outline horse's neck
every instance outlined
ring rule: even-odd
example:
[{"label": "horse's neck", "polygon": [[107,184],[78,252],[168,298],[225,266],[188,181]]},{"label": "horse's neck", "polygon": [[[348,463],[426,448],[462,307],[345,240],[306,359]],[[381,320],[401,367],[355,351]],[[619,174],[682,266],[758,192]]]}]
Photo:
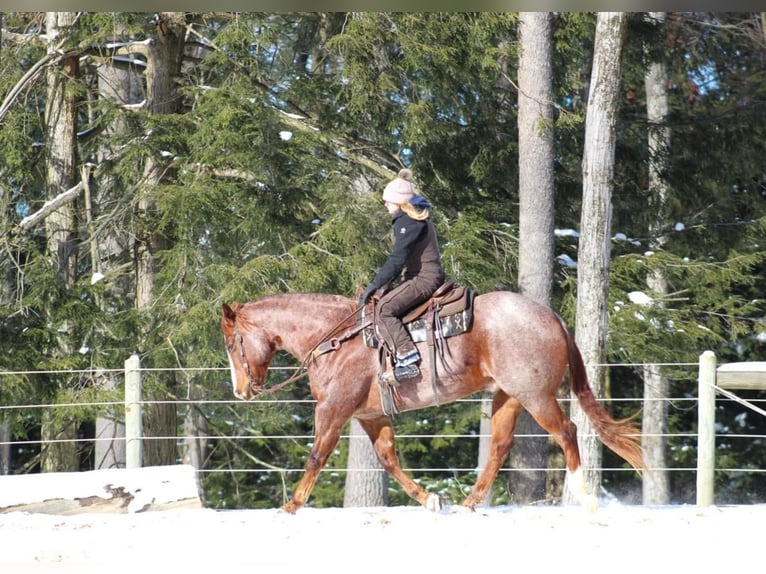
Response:
[{"label": "horse's neck", "polygon": [[344,319],[344,310],[340,308],[338,301],[330,296],[325,296],[309,294],[297,294],[277,297],[272,300],[268,306],[264,306],[263,317],[263,326],[271,331],[277,341],[278,348],[285,351],[298,359],[302,359],[317,345],[330,335],[332,330]]}]

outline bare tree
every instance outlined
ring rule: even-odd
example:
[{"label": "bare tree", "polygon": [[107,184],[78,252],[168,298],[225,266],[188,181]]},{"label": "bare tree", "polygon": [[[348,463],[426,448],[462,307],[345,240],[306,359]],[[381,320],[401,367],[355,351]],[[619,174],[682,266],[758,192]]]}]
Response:
[{"label": "bare tree", "polygon": [[388,506],[388,476],[378,459],[372,444],[356,418],[352,418],[349,427],[350,440],[348,461],[347,465],[348,469],[344,493],[344,507],[357,507]]},{"label": "bare tree", "polygon": [[[121,249],[120,245],[126,245],[130,242],[125,237],[115,237],[117,230],[109,226],[108,236],[97,236],[92,221],[99,216],[99,206],[109,200],[108,196],[112,189],[114,178],[106,173],[98,180],[98,191],[93,194],[88,183],[90,175],[88,168],[84,168],[83,181],[86,185],[84,193],[88,220],[92,281],[97,281],[100,277],[109,273],[112,269],[114,257]],[[95,468],[124,468],[126,460],[124,416],[120,413],[120,409],[112,409],[97,418],[95,432]],[[98,87],[99,98],[119,106],[135,104],[143,99],[136,71],[107,58],[97,69]],[[117,388],[118,380],[109,373],[99,378],[102,388],[109,390]],[[107,135],[117,134],[123,130],[121,116],[117,115],[114,121],[105,130]],[[106,143],[99,148],[98,157],[99,163],[112,155]],[[113,309],[104,309],[104,303],[99,300],[99,304],[105,312],[109,313]],[[107,138],[104,142],[109,142],[111,138]]]},{"label": "bare tree", "polygon": [[[363,507],[388,506],[388,496],[389,476],[383,469],[372,443],[356,418],[352,418],[349,425],[349,449],[344,494],[344,507]],[[371,194],[373,190],[367,179],[363,177],[356,177],[352,183],[352,190],[355,195]]]},{"label": "bare tree", "polygon": [[[519,292],[545,305],[550,306],[552,289],[554,249],[554,194],[552,77],[551,56],[552,28],[550,12],[520,12],[519,17],[519,32],[520,50],[518,80],[519,203]],[[511,454],[511,466],[520,470],[511,474],[509,489],[512,501],[521,505],[545,499],[548,452],[548,435],[525,410],[518,420],[517,434],[522,435]]]},{"label": "bare tree", "polygon": [[[607,312],[610,259],[611,211],[617,117],[623,44],[626,27],[627,14],[619,12],[599,12],[597,18],[593,62],[586,116],[584,152],[582,165],[583,181],[583,193],[577,275],[577,294],[575,336],[583,355],[589,380],[596,398],[604,395],[606,371],[604,367],[608,316]],[[602,457],[601,445],[593,427],[574,399],[571,409],[571,417],[577,427],[586,487],[594,494],[600,490]],[[572,486],[567,480],[564,497],[565,502],[574,502]]]},{"label": "bare tree", "polygon": [[[668,112],[668,75],[666,66],[659,51],[653,51],[658,57],[651,58],[645,79],[648,131],[650,201],[657,216],[650,228],[650,248],[655,251],[662,250],[666,241],[662,231],[666,220],[668,186],[664,176],[669,161],[670,131],[666,124]],[[643,475],[643,504],[661,505],[669,503],[670,487],[666,459],[669,382],[658,365],[649,364],[644,367],[644,400],[642,428],[644,454],[648,467],[653,470]],[[654,270],[647,276],[647,287],[660,297],[655,297],[661,305],[662,297],[668,293],[667,281],[662,271]],[[656,26],[662,26],[667,18],[664,12],[649,12],[648,19]]]},{"label": "bare tree", "polygon": [[[147,106],[149,114],[171,114],[180,112],[180,96],[177,89],[185,37],[185,14],[181,12],[163,12],[156,15],[153,42],[141,44],[140,48],[146,58],[146,82]],[[149,225],[154,208],[156,187],[168,178],[172,171],[162,158],[147,155],[143,167],[143,184],[138,201],[138,229],[136,241],[136,307],[144,313],[151,314],[154,301],[154,290],[157,254],[169,247],[166,239]],[[177,434],[177,413],[173,404],[159,402],[147,405],[144,418],[145,436],[164,437],[160,439],[144,441],[144,464],[148,466],[176,463],[176,440],[172,438]],[[163,401],[174,395],[175,379],[171,376],[162,382],[162,390],[153,391],[148,398]]]},{"label": "bare tree", "polygon": [[[10,473],[11,457],[11,446],[10,442],[11,438],[10,426],[5,422],[6,418],[4,414],[0,410],[0,475],[4,475]],[[7,266],[1,258],[0,260],[0,306],[5,306],[5,303],[10,300],[12,281],[10,275],[10,266]],[[0,186],[0,211],[5,221],[5,215],[7,211],[9,203],[9,199],[3,186]],[[2,34],[3,12],[0,12],[0,34]],[[2,39],[0,35],[0,58],[2,57]]]},{"label": "bare tree", "polygon": [[[47,68],[47,92],[45,114],[47,159],[46,190],[48,198],[56,197],[61,191],[73,187],[76,178],[77,138],[77,113],[78,97],[73,85],[79,75],[79,54],[70,53],[60,61],[60,65],[52,65]],[[77,261],[75,236],[76,224],[75,211],[71,203],[64,203],[45,217],[45,225],[48,255],[53,263],[58,291],[62,293],[70,293],[74,285]],[[47,472],[76,470],[79,465],[76,438],[76,420],[66,415],[54,416],[53,410],[45,409],[42,416],[42,469]],[[73,12],[48,12],[46,20],[46,28],[49,53],[59,51],[58,44],[76,21],[77,14]],[[57,344],[57,353],[61,356],[68,356],[72,351],[66,339],[72,325],[65,323],[56,326],[56,331],[62,334]],[[55,322],[55,317],[48,317],[51,323]]]}]

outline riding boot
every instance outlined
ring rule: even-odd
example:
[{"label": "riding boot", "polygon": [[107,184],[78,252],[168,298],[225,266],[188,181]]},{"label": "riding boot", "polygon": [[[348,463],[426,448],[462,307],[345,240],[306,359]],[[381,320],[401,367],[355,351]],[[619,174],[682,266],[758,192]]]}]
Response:
[{"label": "riding boot", "polygon": [[394,369],[393,370],[394,376],[397,381],[401,381],[411,379],[419,376],[420,370],[417,364],[421,357],[417,349],[414,344],[410,344],[399,350],[397,350]]}]

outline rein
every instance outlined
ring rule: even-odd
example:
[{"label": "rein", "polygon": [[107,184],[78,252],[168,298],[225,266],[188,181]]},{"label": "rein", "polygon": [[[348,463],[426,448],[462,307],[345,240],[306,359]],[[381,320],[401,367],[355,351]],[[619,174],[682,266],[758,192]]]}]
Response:
[{"label": "rein", "polygon": [[369,319],[365,321],[360,325],[348,330],[341,335],[336,337],[332,336],[343,324],[358,313],[363,306],[356,308],[348,315],[344,317],[331,329],[325,337],[310,350],[302,360],[297,372],[284,381],[268,388],[257,382],[250,370],[249,364],[245,356],[242,336],[235,326],[235,337],[240,347],[240,355],[251,389],[257,396],[262,394],[273,393],[298,380],[308,375],[310,363],[315,362],[318,357],[329,352],[339,349],[343,342],[352,338],[372,323]]}]

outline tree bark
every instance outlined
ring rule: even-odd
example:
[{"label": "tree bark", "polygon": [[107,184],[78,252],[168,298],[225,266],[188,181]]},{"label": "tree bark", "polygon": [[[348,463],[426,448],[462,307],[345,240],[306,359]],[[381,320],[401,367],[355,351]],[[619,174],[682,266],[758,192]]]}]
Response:
[{"label": "tree bark", "polygon": [[[662,250],[666,241],[662,231],[666,222],[668,186],[664,175],[669,163],[670,130],[665,124],[668,113],[668,73],[659,51],[655,51],[657,58],[651,58],[645,79],[648,127],[650,205],[657,217],[650,227],[650,248],[654,251]],[[670,485],[666,459],[669,382],[658,365],[645,365],[644,370],[644,402],[642,424],[642,442],[645,460],[651,471],[643,474],[643,505],[662,505],[670,503]],[[668,293],[667,279],[660,270],[651,270],[647,278],[647,287],[657,295],[653,299],[661,306],[662,296]],[[648,17],[655,26],[662,26],[667,18],[664,12],[650,12]]]},{"label": "tree bark", "polygon": [[[545,12],[520,12],[519,17],[519,36],[521,48],[518,77],[519,207],[519,269],[518,286],[521,293],[545,305],[550,307],[553,280],[554,236],[553,110],[552,101],[552,76],[551,57],[552,27],[550,14]],[[511,466],[519,470],[511,474],[509,488],[512,503],[527,504],[544,499],[546,495],[546,472],[549,448],[547,434],[525,410],[520,416],[516,431],[519,436],[511,453]]]},{"label": "tree bark", "polygon": [[[607,313],[610,257],[611,211],[617,116],[623,43],[626,25],[626,14],[619,12],[600,12],[597,17],[593,65],[586,116],[584,153],[582,166],[583,172],[583,194],[577,274],[576,341],[582,353],[591,387],[596,397],[604,397],[606,371],[604,367],[608,317]],[[573,394],[571,417],[577,427],[585,484],[591,493],[597,494],[600,490],[602,458],[602,447],[594,428],[582,410]],[[576,499],[567,486],[564,495],[565,502],[570,503]]]},{"label": "tree bark", "polygon": [[[356,419],[352,418],[349,427],[349,440],[348,469],[345,482],[344,501],[344,507],[365,507],[388,506],[389,475],[382,470],[382,466],[368,436],[361,427]],[[355,197],[361,197],[369,195],[373,190],[367,180],[363,177],[358,177],[353,180],[351,187]]]},{"label": "tree bark", "polygon": [[[79,58],[77,54],[70,54],[61,61],[61,66],[50,66],[47,70],[47,93],[45,113],[47,157],[46,188],[47,198],[54,198],[62,191],[74,187],[76,175],[77,145],[77,93],[74,84],[78,76]],[[75,211],[71,203],[65,203],[46,216],[45,223],[48,254],[54,266],[57,288],[62,294],[71,292],[75,283],[77,262],[75,234],[76,224]],[[51,411],[44,411],[42,419],[42,468],[44,472],[77,470],[79,466],[76,438],[77,426],[75,419],[66,414],[59,418]],[[46,22],[49,54],[55,50],[55,44],[61,41],[60,36],[68,33],[76,18],[76,12],[48,12]],[[58,325],[57,330],[64,333],[57,344],[56,355],[66,358],[72,351],[67,341],[68,324]],[[52,326],[58,319],[49,315],[49,322]]]},{"label": "tree bark", "polygon": [[[126,464],[125,431],[124,415],[117,409],[109,408],[107,412],[97,418],[96,423],[95,468],[124,468]],[[138,78],[135,71],[114,65],[108,60],[99,66],[97,71],[99,97],[119,105],[127,105],[139,102],[144,97],[138,88]],[[127,239],[115,236],[118,232],[110,226],[109,235],[105,237],[97,237],[92,225],[89,225],[89,235],[92,273],[108,274],[115,265],[115,245],[130,244]],[[95,196],[91,196],[90,189],[86,187],[86,197],[91,198],[92,212],[89,210],[89,221],[97,217],[101,205],[109,201],[111,193],[118,193],[113,189],[114,177],[106,173],[99,181]],[[118,117],[105,131],[107,138],[98,153],[99,162],[112,155],[106,142],[111,140],[110,136],[119,134],[123,129],[122,121]],[[103,380],[102,387],[106,389],[115,389],[118,382],[108,373]],[[99,300],[99,305],[105,313],[110,310],[103,308],[103,302]],[[88,174],[84,174],[83,181],[87,184]],[[122,288],[115,285],[115,289]],[[129,299],[126,293],[125,300]]]},{"label": "tree bark", "polygon": [[383,469],[378,459],[373,446],[367,435],[357,420],[352,417],[349,427],[350,442],[347,466],[348,470],[346,480],[344,494],[344,507],[363,507],[388,506],[388,475]]},{"label": "tree bark", "polygon": [[[146,82],[148,110],[150,114],[171,114],[179,112],[180,99],[176,82],[179,75],[184,42],[185,24],[185,13],[164,12],[159,14],[153,42],[147,46]],[[164,164],[157,158],[148,156],[143,167],[144,185],[138,203],[138,215],[141,220],[136,245],[136,306],[142,313],[151,314],[154,301],[154,282],[156,270],[156,254],[169,247],[166,238],[151,227],[152,215],[155,207],[154,190],[169,174]],[[143,441],[143,461],[146,466],[172,464],[176,462],[177,452],[175,437],[177,433],[177,413],[173,404],[161,403],[151,404],[151,400],[162,401],[174,397],[175,379],[169,374],[157,387],[147,392],[147,403],[144,413],[144,437],[164,437],[154,440]]]},{"label": "tree bark", "polygon": [[4,422],[5,416],[0,414],[0,475],[5,475],[10,474],[11,462],[11,445],[12,435],[10,425]]},{"label": "tree bark", "polygon": [[[492,395],[489,393],[483,393],[481,402],[480,427],[479,431],[480,437],[479,443],[478,466],[479,473],[483,470],[490,456],[491,435]],[[494,485],[490,485],[483,501],[485,505],[491,505],[494,495]]]}]

